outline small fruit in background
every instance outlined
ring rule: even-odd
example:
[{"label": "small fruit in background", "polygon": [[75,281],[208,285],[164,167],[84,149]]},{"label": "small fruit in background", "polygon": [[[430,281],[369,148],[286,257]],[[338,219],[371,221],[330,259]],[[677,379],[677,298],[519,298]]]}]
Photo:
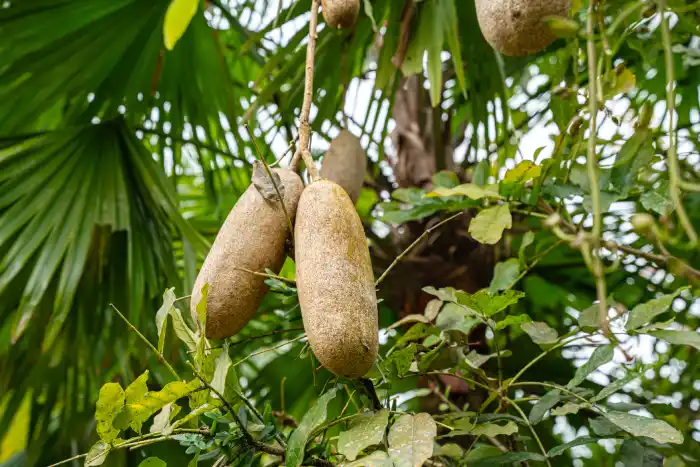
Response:
[{"label": "small fruit in background", "polygon": [[329,149],[323,158],[322,167],[320,173],[321,177],[333,181],[342,187],[347,193],[354,204],[359,196],[365,174],[367,163],[367,157],[362,147],[358,138],[347,130],[341,130],[338,136],[332,141]]},{"label": "small fruit in background", "polygon": [[555,40],[557,36],[547,22],[552,23],[552,17],[568,18],[571,0],[476,0],[476,7],[477,17],[482,33],[491,46],[504,55],[513,56],[521,56],[539,52]]},{"label": "small fruit in background", "polygon": [[360,0],[322,0],[322,14],[326,22],[330,27],[340,29],[348,28],[354,25],[358,17],[360,9]]}]

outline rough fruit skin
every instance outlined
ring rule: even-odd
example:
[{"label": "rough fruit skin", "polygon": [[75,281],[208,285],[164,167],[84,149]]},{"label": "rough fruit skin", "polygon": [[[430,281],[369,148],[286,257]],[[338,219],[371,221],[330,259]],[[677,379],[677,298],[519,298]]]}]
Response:
[{"label": "rough fruit skin", "polygon": [[326,22],[330,27],[339,29],[348,28],[354,25],[359,14],[360,6],[360,0],[322,0],[322,14]]},{"label": "rough fruit skin", "polygon": [[320,173],[321,177],[331,180],[341,186],[349,195],[353,204],[357,201],[365,174],[367,163],[367,158],[358,138],[346,130],[342,130],[339,134],[331,143],[329,150],[325,155]]},{"label": "rough fruit skin", "polygon": [[[190,309],[196,315],[195,307],[201,298],[201,289],[205,282],[209,284],[207,308],[206,336],[211,339],[221,339],[235,334],[253,317],[267,289],[263,278],[234,268],[239,267],[262,273],[266,267],[278,273],[285,260],[285,242],[289,234],[288,222],[278,200],[265,200],[252,183],[239,199],[222,226],[194,284]],[[284,187],[283,196],[287,213],[294,217],[303,187],[303,183],[297,174],[287,169],[275,169]]]},{"label": "rough fruit skin", "polygon": [[367,242],[361,222],[346,192],[338,185],[328,180],[321,180],[311,184],[304,190],[298,207],[295,231],[296,277],[299,299],[304,325],[312,350],[323,366],[338,376],[358,378],[364,375],[371,367],[376,358],[378,346],[378,310],[371,263]]},{"label": "rough fruit skin", "polygon": [[518,56],[536,53],[548,46],[556,38],[542,19],[547,16],[557,16],[568,17],[571,4],[571,0],[476,0],[476,6],[477,18],[483,35],[493,48],[505,55]]}]

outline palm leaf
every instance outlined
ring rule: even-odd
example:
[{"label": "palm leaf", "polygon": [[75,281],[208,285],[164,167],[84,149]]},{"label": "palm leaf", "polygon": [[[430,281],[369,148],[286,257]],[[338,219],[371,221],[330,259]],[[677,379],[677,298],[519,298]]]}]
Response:
[{"label": "palm leaf", "polygon": [[[108,305],[111,301],[126,312],[132,322],[149,330],[158,298],[166,286],[180,282],[171,245],[175,239],[181,239],[200,255],[206,251],[207,243],[181,215],[170,183],[141,143],[120,119],[94,125],[2,140],[0,154],[0,269],[0,319],[3,324],[0,333],[0,383],[3,393],[19,394],[31,387],[35,388],[34,413],[45,413],[46,418],[56,417],[56,409],[66,419],[82,414],[105,375],[101,373],[105,357],[121,347],[126,355],[131,354],[123,324],[115,321]],[[0,422],[0,434],[6,429],[13,411],[11,401]],[[63,398],[58,406],[39,401],[41,394]],[[33,416],[32,430],[38,430],[41,418]],[[81,409],[76,402],[80,397],[83,401]]]}]

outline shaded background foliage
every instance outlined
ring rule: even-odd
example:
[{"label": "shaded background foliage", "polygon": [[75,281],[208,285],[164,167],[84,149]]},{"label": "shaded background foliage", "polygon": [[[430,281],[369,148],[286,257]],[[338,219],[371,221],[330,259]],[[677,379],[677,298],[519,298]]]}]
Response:
[{"label": "shaded background foliage", "polygon": [[[108,307],[112,302],[148,336],[155,336],[154,316],[166,287],[175,286],[178,297],[189,294],[198,268],[219,226],[249,182],[255,150],[243,124],[250,126],[268,162],[278,158],[294,138],[301,103],[309,2],[206,1],[173,51],[165,51],[161,29],[169,0],[26,0],[4,2],[0,15],[0,433],[5,433],[2,456],[39,466],[85,451],[94,441],[94,404],[99,387],[108,380],[132,381],[144,366],[152,366],[157,386],[168,380],[154,359]],[[585,153],[585,138],[566,132],[585,99],[577,95],[588,80],[574,40],[559,40],[536,57],[508,58],[495,53],[481,36],[472,1],[432,0],[422,2],[367,1],[354,29],[340,32],[322,26],[318,37],[312,122],[314,155],[320,156],[341,126],[360,136],[371,163],[357,208],[366,227],[377,277],[414,240],[445,216],[440,213],[476,206],[423,197],[424,191],[461,182],[483,183],[526,158],[543,164],[550,157],[573,161],[569,184],[537,187],[551,196],[566,197],[573,222],[585,222],[589,189],[580,159]],[[657,211],[661,222],[671,226],[662,160],[667,147],[666,75],[658,14],[647,14],[648,2],[602,1],[609,51],[601,60],[601,72],[623,75],[619,87],[610,86],[598,143],[605,201],[624,200],[605,214],[605,239],[650,251],[657,246],[631,232],[630,215],[643,210]],[[553,235],[532,219],[516,214],[512,231],[495,247],[474,242],[465,219],[432,234],[397,267],[380,288],[380,323],[384,328],[404,316],[422,312],[431,298],[422,287],[455,287],[472,293],[489,285],[497,262],[516,255],[524,231],[536,231],[534,247],[539,253],[553,244]],[[688,433],[683,450],[697,457],[698,351],[634,336],[621,347],[649,366],[643,382],[618,399],[624,403],[642,403],[656,417],[672,417]],[[565,244],[554,247],[518,286],[527,294],[512,313],[525,313],[564,334],[595,298],[595,284],[579,252]],[[304,344],[298,342],[248,359],[238,368],[244,388],[259,401],[300,419],[330,374],[312,371],[313,360],[298,358]],[[678,123],[683,178],[697,183],[699,104],[698,12],[691,1],[668,2],[681,13],[673,16],[674,65],[678,86]],[[626,256],[618,269],[605,276],[612,299],[628,308],[686,283],[688,278],[648,259]],[[295,332],[246,341],[249,337],[300,326],[298,310],[279,293],[267,297],[263,312],[233,339],[233,361],[282,343]],[[565,384],[592,349],[584,346],[532,367],[531,379]],[[513,329],[499,345],[519,350],[504,362],[504,370],[513,374],[540,352],[523,332]],[[633,134],[643,103],[654,111],[644,143],[653,145],[644,164],[633,165],[640,148],[621,147]],[[690,292],[684,292],[674,305],[676,322],[694,331],[700,314]],[[547,418],[545,445],[583,429],[584,418],[570,417],[566,428]],[[679,239],[667,246],[670,253],[696,265],[698,251]],[[700,225],[699,194],[690,191],[683,199],[694,226]],[[482,354],[495,344],[482,328],[469,337]],[[454,400],[478,405],[484,396],[455,386]],[[587,462],[597,466],[607,453],[602,446],[592,446]],[[427,383],[410,379],[390,389],[396,395]],[[185,354],[170,342],[166,347],[174,362]],[[419,404],[437,406],[440,402],[424,397]],[[125,455],[109,462],[136,463]],[[418,409],[418,398],[406,404]]]}]

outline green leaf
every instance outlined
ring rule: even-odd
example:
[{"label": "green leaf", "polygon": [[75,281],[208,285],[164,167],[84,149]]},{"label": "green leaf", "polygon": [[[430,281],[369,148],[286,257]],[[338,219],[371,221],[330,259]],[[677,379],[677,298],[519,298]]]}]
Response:
[{"label": "green leaf", "polygon": [[528,417],[531,424],[535,425],[542,421],[547,411],[553,408],[561,399],[561,394],[560,390],[556,389],[548,392],[542,396],[532,408]]},{"label": "green leaf", "polygon": [[531,180],[540,176],[543,167],[536,165],[533,161],[525,160],[517,164],[514,168],[509,170],[504,176],[503,183],[508,184],[523,184]]},{"label": "green leaf", "polygon": [[476,425],[471,431],[471,434],[478,436],[483,436],[494,437],[500,435],[511,435],[518,432],[518,426],[512,421],[507,421],[503,426],[494,422],[490,422]]},{"label": "green leaf", "polygon": [[463,292],[457,292],[455,296],[458,303],[472,310],[476,313],[485,317],[491,317],[503,311],[512,305],[516,303],[526,295],[522,292],[513,290],[509,290],[503,293],[497,294],[490,294],[487,289],[482,289],[473,294]]},{"label": "green leaf", "polygon": [[641,375],[637,373],[633,372],[628,372],[624,377],[617,380],[606,386],[595,396],[591,398],[591,402],[596,402],[604,399],[613,394],[630,382],[640,377]]},{"label": "green leaf", "polygon": [[147,382],[149,375],[149,371],[147,370],[142,374],[127,387],[125,391],[125,404],[129,405],[135,403],[143,398],[148,390]]},{"label": "green leaf", "polygon": [[288,467],[300,467],[304,458],[305,447],[311,432],[326,421],[328,403],[336,397],[338,389],[334,388],[321,396],[304,416],[298,426],[290,436],[286,451],[286,460],[285,465]]},{"label": "green leaf", "polygon": [[426,198],[439,197],[465,196],[473,200],[477,200],[485,198],[491,198],[500,199],[501,197],[498,192],[488,188],[484,188],[475,184],[469,183],[467,184],[463,184],[452,188],[442,187],[438,187],[425,195]]},{"label": "green leaf", "polygon": [[341,464],[342,467],[394,467],[394,465],[390,459],[387,453],[383,451],[377,451],[367,456],[353,462],[345,463]]},{"label": "green leaf", "polygon": [[437,433],[437,425],[431,416],[426,413],[420,413],[415,415],[408,414],[402,415],[399,418],[392,426],[388,434],[389,454],[391,459],[396,467],[421,467],[425,461],[433,455],[434,439]]},{"label": "green leaf", "polygon": [[162,305],[156,314],[155,320],[158,334],[158,352],[163,353],[167,327],[167,316],[171,313],[171,309],[173,309],[176,298],[174,291],[175,287],[167,289],[163,295],[163,303]]},{"label": "green leaf", "polygon": [[200,301],[196,304],[196,312],[198,321],[198,325],[201,333],[203,335],[206,328],[207,306],[207,300],[209,287],[209,283],[205,283],[201,289],[201,297]]},{"label": "green leaf", "polygon": [[547,345],[556,343],[558,338],[558,334],[556,330],[553,329],[543,322],[533,322],[529,323],[525,323],[521,324],[521,329],[527,333],[536,344],[541,345]]},{"label": "green leaf", "polygon": [[456,302],[456,294],[457,290],[451,287],[447,287],[439,289],[429,286],[423,288],[423,291],[431,295],[435,296],[442,301],[447,302]]},{"label": "green leaf", "polygon": [[479,212],[475,218],[471,221],[469,228],[469,232],[476,241],[486,244],[496,244],[501,240],[504,230],[512,227],[512,218],[507,204],[503,204],[485,209]]},{"label": "green leaf", "polygon": [[670,194],[668,182],[665,180],[660,183],[659,187],[652,190],[645,190],[640,197],[640,201],[643,207],[647,210],[655,212],[660,215],[667,215],[671,213],[675,210],[675,206],[671,197]]},{"label": "green leaf", "polygon": [[614,191],[620,193],[622,197],[626,197],[637,181],[640,171],[644,169],[650,165],[655,154],[650,134],[646,131],[638,131],[624,143],[617,157],[611,172],[610,181],[613,187]]},{"label": "green leaf", "polygon": [[393,362],[396,368],[397,373],[399,377],[403,377],[409,370],[414,359],[416,351],[416,344],[411,344],[403,349],[401,349],[396,351],[392,353],[387,363]]},{"label": "green leaf", "polygon": [[438,450],[434,454],[434,456],[443,456],[450,457],[454,459],[461,459],[464,455],[464,449],[457,444],[453,443],[448,443],[443,445],[439,446]]},{"label": "green leaf", "polygon": [[177,337],[185,344],[190,352],[197,352],[197,346],[193,331],[187,326],[179,309],[173,307],[170,311],[170,315],[172,319],[173,328]]},{"label": "green leaf", "polygon": [[112,423],[124,405],[125,401],[125,393],[121,386],[117,383],[106,383],[100,390],[96,407],[96,412],[95,416],[97,424],[96,428],[98,434],[103,441],[110,444],[118,435],[120,430],[113,427]]},{"label": "green leaf", "polygon": [[700,350],[700,333],[693,331],[684,331],[662,330],[650,332],[649,335],[662,339],[672,344],[679,345],[687,345],[693,347],[698,350]]},{"label": "green leaf", "polygon": [[562,454],[571,448],[577,446],[595,443],[602,438],[583,437],[572,440],[573,441],[557,446],[549,450],[547,454],[548,457],[555,457]]},{"label": "green leaf", "polygon": [[[476,369],[482,366],[491,359],[498,357],[498,352],[486,355],[480,354],[476,351],[472,349],[465,357],[465,362],[471,367]],[[509,350],[505,350],[500,352],[500,357],[505,358],[510,357],[513,353]]]},{"label": "green leaf", "polygon": [[518,256],[520,261],[521,268],[525,268],[527,266],[526,255],[526,251],[529,246],[533,243],[535,239],[535,234],[531,231],[527,231],[523,236],[521,244],[519,248]]},{"label": "green leaf", "polygon": [[481,322],[481,320],[462,307],[448,301],[445,305],[436,320],[435,326],[442,331],[457,331],[463,334],[468,335],[473,328]]},{"label": "green leaf", "polygon": [[430,94],[432,106],[435,107],[439,106],[441,102],[443,80],[442,71],[442,60],[441,55],[443,51],[444,35],[443,27],[445,24],[440,14],[439,4],[443,2],[430,2],[421,10],[420,19],[420,29],[425,27],[430,29],[430,33],[426,34],[422,31],[421,38],[428,37],[427,48],[427,74],[430,85]]},{"label": "green leaf", "polygon": [[457,76],[458,83],[465,98],[466,96],[466,82],[463,63],[458,29],[459,25],[458,16],[455,7],[455,0],[445,0],[439,2],[441,18],[442,23],[446,26],[446,31],[447,41],[454,65],[453,68]]},{"label": "green leaf", "polygon": [[354,461],[357,457],[357,455],[367,447],[380,444],[383,438],[385,429],[388,423],[389,415],[389,411],[384,409],[375,413],[371,412],[366,412],[359,415],[353,419],[348,430],[340,433],[338,441],[338,452],[346,456],[347,460]]},{"label": "green leaf", "polygon": [[149,419],[152,415],[161,410],[164,406],[190,394],[201,387],[199,380],[194,380],[189,383],[178,381],[171,382],[165,385],[161,391],[155,391],[146,393],[142,399],[133,403],[127,407],[132,415],[131,420],[131,426],[134,431],[140,433],[143,423]]},{"label": "green leaf", "polygon": [[609,421],[635,436],[645,436],[653,439],[659,443],[668,443],[681,444],[684,440],[682,433],[664,421],[656,419],[644,417],[623,412],[611,411],[605,415]]},{"label": "green leaf", "polygon": [[594,305],[582,311],[578,317],[578,321],[579,325],[583,328],[592,328],[597,329],[600,327],[599,312],[599,304],[594,304]]},{"label": "green leaf", "polygon": [[629,331],[634,330],[654,319],[657,316],[666,312],[673,302],[683,289],[679,289],[672,294],[665,295],[642,304],[635,306],[629,314],[628,320],[626,324],[626,329]]},{"label": "green leaf", "polygon": [[620,449],[620,460],[624,466],[645,467],[659,467],[664,465],[664,457],[660,454],[652,449],[646,448],[639,442],[635,440],[625,440]]},{"label": "green leaf", "polygon": [[563,38],[575,37],[578,33],[580,27],[579,23],[570,19],[563,17],[552,15],[550,16],[545,16],[542,20],[556,37]]},{"label": "green leaf", "polygon": [[508,452],[506,453],[502,453],[496,456],[483,458],[477,461],[469,463],[469,467],[489,467],[505,465],[513,465],[516,463],[520,463],[530,461],[537,461],[542,462],[546,460],[544,456],[540,454],[529,452]]},{"label": "green leaf", "polygon": [[614,355],[614,345],[608,344],[596,348],[587,362],[578,368],[573,378],[567,385],[568,388],[573,388],[585,381],[586,377],[592,373],[601,366],[611,361]]},{"label": "green leaf", "polygon": [[495,329],[500,330],[504,329],[510,326],[516,326],[520,325],[524,323],[531,322],[532,320],[528,315],[524,314],[518,315],[511,315],[507,316],[502,320],[497,322]]},{"label": "green leaf", "polygon": [[214,374],[211,382],[211,386],[222,395],[225,395],[227,374],[232,364],[232,361],[229,355],[227,342],[225,342],[222,350],[218,356],[216,357]]},{"label": "green leaf", "polygon": [[592,431],[596,434],[600,436],[607,437],[614,435],[622,430],[619,427],[606,418],[604,417],[597,417],[599,418],[594,418],[589,421]]},{"label": "green leaf", "polygon": [[612,98],[621,93],[626,93],[631,90],[636,86],[636,76],[626,67],[622,66],[608,71],[601,79],[603,86],[604,99],[607,100]]},{"label": "green leaf", "polygon": [[139,467],[167,467],[167,466],[166,462],[165,462],[160,459],[156,457],[149,457],[145,459],[139,464]]},{"label": "green leaf", "polygon": [[652,332],[650,331],[664,330],[673,323],[675,322],[675,317],[674,317],[662,322],[653,323],[640,327],[634,331],[638,334],[644,334]]},{"label": "green leaf", "polygon": [[167,10],[163,27],[164,45],[168,50],[172,50],[177,42],[185,32],[198,9],[199,4],[199,0],[172,0]]},{"label": "green leaf", "polygon": [[459,185],[459,179],[455,172],[450,171],[446,170],[441,170],[443,171],[438,172],[432,176],[432,182],[435,187],[444,188],[453,188]]},{"label": "green leaf", "polygon": [[409,342],[421,340],[431,335],[435,335],[439,334],[439,330],[434,327],[423,323],[417,323],[408,330],[398,341],[396,345],[399,347],[404,345]]},{"label": "green leaf", "polygon": [[512,258],[505,261],[497,263],[494,269],[494,275],[489,287],[489,293],[494,294],[510,287],[517,279],[520,273],[520,263],[518,259]]},{"label": "green leaf", "polygon": [[103,464],[107,457],[109,453],[110,449],[109,445],[103,441],[99,441],[90,448],[87,454],[85,462],[85,467],[98,466]]},{"label": "green leaf", "polygon": [[584,408],[588,408],[591,406],[588,404],[576,403],[572,402],[568,402],[563,405],[554,409],[552,409],[551,414],[553,416],[564,416],[570,414],[577,414],[580,409]]}]

